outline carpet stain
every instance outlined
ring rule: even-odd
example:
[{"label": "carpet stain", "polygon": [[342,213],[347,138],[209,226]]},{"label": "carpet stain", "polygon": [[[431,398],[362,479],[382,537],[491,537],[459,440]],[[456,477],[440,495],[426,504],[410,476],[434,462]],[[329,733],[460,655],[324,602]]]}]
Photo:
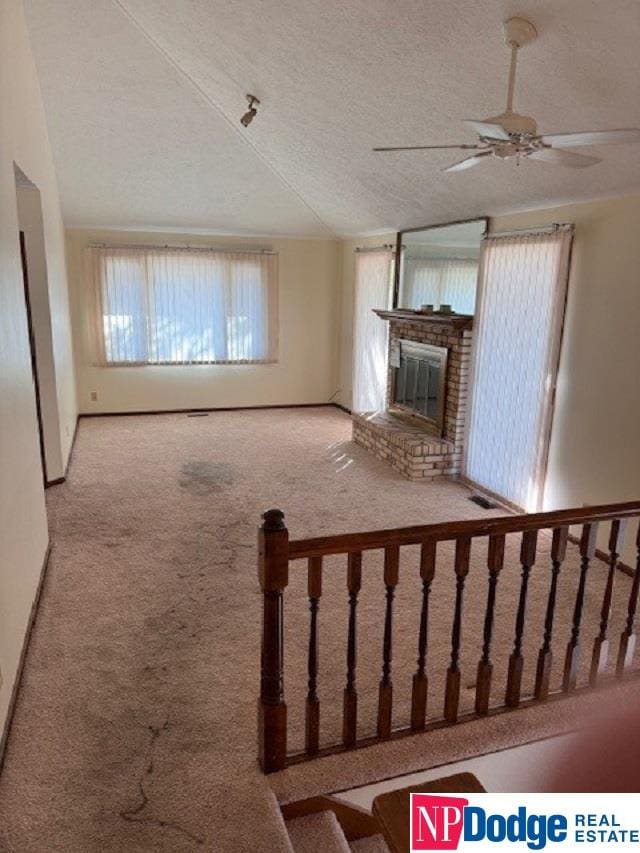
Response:
[{"label": "carpet stain", "polygon": [[179,480],[179,486],[192,494],[198,496],[221,492],[224,487],[233,485],[235,479],[233,466],[223,462],[199,461],[183,463]]},{"label": "carpet stain", "polygon": [[156,743],[162,733],[168,729],[169,723],[168,717],[161,726],[149,725],[150,739],[146,764],[143,775],[138,781],[138,788],[140,796],[140,801],[135,807],[121,811],[120,815],[124,821],[148,824],[164,829],[172,830],[180,834],[189,841],[200,846],[204,843],[204,839],[192,833],[179,824],[173,821],[148,817],[142,814],[149,804],[149,798],[146,792],[144,782],[154,771],[154,755]]}]

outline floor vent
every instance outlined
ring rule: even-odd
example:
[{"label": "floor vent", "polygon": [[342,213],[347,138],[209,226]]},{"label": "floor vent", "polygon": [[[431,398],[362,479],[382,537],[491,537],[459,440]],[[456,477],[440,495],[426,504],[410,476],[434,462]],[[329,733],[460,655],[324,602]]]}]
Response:
[{"label": "floor vent", "polygon": [[187,414],[187,417],[191,418],[194,417],[208,417],[208,413],[206,412],[192,412]]},{"label": "floor vent", "polygon": [[484,496],[480,495],[473,495],[468,499],[484,509],[494,509],[498,508],[498,505],[492,502]]}]

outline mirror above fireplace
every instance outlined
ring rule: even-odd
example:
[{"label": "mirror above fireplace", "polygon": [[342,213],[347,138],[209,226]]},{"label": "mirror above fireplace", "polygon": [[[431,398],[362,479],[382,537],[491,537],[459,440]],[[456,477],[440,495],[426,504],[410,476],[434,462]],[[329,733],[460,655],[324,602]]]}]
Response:
[{"label": "mirror above fireplace", "polygon": [[475,309],[478,269],[481,241],[487,230],[487,217],[450,224],[402,231],[398,235],[398,245],[394,302],[394,308],[418,310],[451,311],[461,315],[474,315]]}]

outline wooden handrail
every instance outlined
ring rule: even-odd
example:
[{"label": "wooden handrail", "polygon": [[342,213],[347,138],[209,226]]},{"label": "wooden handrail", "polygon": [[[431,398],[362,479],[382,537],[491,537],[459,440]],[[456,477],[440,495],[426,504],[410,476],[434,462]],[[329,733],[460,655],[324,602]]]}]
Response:
[{"label": "wooden handrail", "polygon": [[440,541],[449,541],[464,537],[477,537],[501,534],[518,533],[530,530],[549,529],[558,527],[636,517],[640,514],[640,501],[560,510],[530,514],[523,514],[430,524],[426,525],[361,532],[294,540],[289,541],[289,559],[294,560],[320,556],[342,554],[391,546],[420,544],[427,540]]},{"label": "wooden handrail", "polygon": [[[546,512],[492,517],[290,541],[282,510],[267,510],[258,533],[259,551],[258,574],[263,600],[260,691],[258,713],[260,765],[265,773],[276,772],[303,758],[325,755],[457,722],[529,703],[553,699],[549,682],[553,665],[552,636],[562,630],[568,638],[562,676],[562,696],[581,689],[579,674],[580,649],[588,643],[591,653],[589,687],[596,687],[606,675],[615,579],[627,519],[640,519],[640,501]],[[345,602],[348,608],[341,744],[325,746],[320,742],[321,701],[320,608],[324,556],[347,554]],[[376,737],[359,735],[357,677],[358,598],[362,579],[363,551],[384,549],[383,585],[385,602]],[[307,593],[309,609],[305,719],[305,750],[303,756],[292,755],[287,747],[287,707],[284,688],[284,607],[291,560],[308,559]],[[410,728],[393,729],[394,594],[399,581],[402,546],[421,545],[419,577],[409,571],[405,578],[422,600],[417,631],[417,666],[412,680]],[[473,539],[486,538],[487,589],[480,655],[477,669],[474,713],[469,715],[460,704],[465,589]],[[519,535],[521,576],[502,706],[490,703],[495,690],[492,655],[498,579],[504,569],[506,535]],[[429,602],[432,582],[437,570],[438,542],[455,541],[455,597],[451,619],[451,647],[446,659],[435,660],[429,653]],[[529,685],[524,685],[526,636],[532,629],[527,619],[529,577],[550,563],[543,636],[537,656],[533,701]],[[615,678],[624,678],[632,666],[636,643],[635,621],[640,593],[640,526],[636,526],[636,564],[626,606],[626,622],[618,644]],[[563,572],[563,585],[571,581],[574,605],[570,624],[556,625],[556,600],[559,574],[564,563],[571,525],[581,526],[579,571]],[[587,580],[597,569],[590,566],[596,556],[608,564],[598,617],[599,630],[593,641],[584,636],[588,620]],[[428,711],[429,670],[443,669],[448,663],[441,720]],[[607,556],[596,549],[599,525],[610,522]],[[539,532],[548,529],[550,550],[537,555]]]}]

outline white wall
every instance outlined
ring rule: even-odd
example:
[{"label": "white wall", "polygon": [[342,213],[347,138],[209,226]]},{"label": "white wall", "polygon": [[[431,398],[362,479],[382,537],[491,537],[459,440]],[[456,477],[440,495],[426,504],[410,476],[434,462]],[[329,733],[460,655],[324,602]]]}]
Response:
[{"label": "white wall", "polygon": [[[491,227],[494,231],[546,225],[555,222],[572,222],[576,225],[563,345],[561,356],[544,506],[548,509],[640,499],[640,195],[633,195],[499,217],[492,220]],[[632,541],[635,529],[628,534],[624,555],[625,561],[636,563]]]},{"label": "white wall", "polygon": [[[67,241],[79,404],[82,413],[140,411],[197,408],[328,402],[336,390],[337,374],[338,275],[338,243],[334,240],[269,239],[194,236],[171,234],[72,230],[67,231]],[[214,365],[115,367],[96,367],[92,364],[89,334],[87,292],[83,274],[83,249],[91,242],[238,246],[269,248],[278,252],[279,282],[279,361],[275,364],[253,365]],[[91,392],[98,394],[95,402],[91,400]]]},{"label": "white wall", "polygon": [[52,336],[56,362],[58,403],[64,441],[63,459],[68,452],[75,422],[75,390],[69,330],[63,231],[54,170],[39,89],[20,0],[1,0],[0,7],[0,544],[0,668],[3,676],[0,691],[0,728],[4,724],[27,626],[48,541],[35,408],[19,247],[17,205],[14,171],[14,160],[41,190],[52,318]]}]

